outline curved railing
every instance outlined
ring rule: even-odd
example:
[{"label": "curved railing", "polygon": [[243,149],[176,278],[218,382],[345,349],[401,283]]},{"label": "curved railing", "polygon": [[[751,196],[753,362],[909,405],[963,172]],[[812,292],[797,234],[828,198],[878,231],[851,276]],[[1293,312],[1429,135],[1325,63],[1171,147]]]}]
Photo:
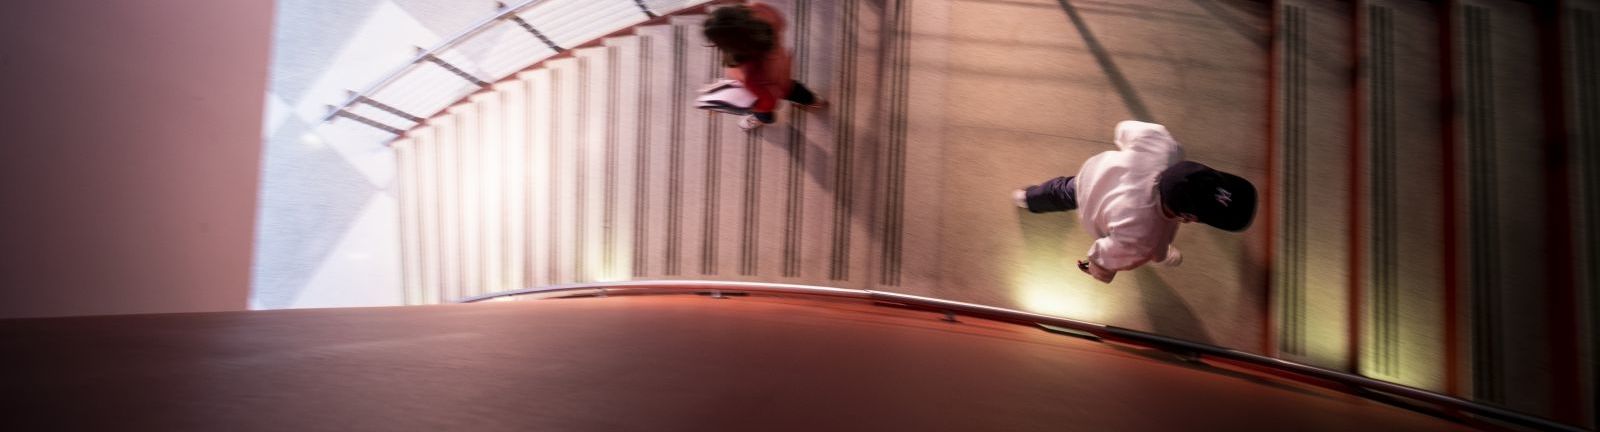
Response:
[{"label": "curved railing", "polygon": [[698,293],[719,297],[731,294],[783,294],[845,298],[894,304],[942,313],[950,320],[959,315],[1036,327],[1093,340],[1107,340],[1155,348],[1193,359],[1214,358],[1243,366],[1288,373],[1334,385],[1329,387],[1372,399],[1413,409],[1418,408],[1392,398],[1396,397],[1433,405],[1432,414],[1461,421],[1472,420],[1463,413],[1526,427],[1544,430],[1576,431],[1580,429],[1541,418],[1421,389],[1251,353],[1102,324],[1003,308],[883,291],[788,284],[685,280],[667,280],[554,285],[493,293],[459,299],[460,304],[530,295],[554,295],[562,297],[585,295]]},{"label": "curved railing", "polygon": [[507,7],[432,48],[422,51],[410,61],[340,104],[331,106],[323,121],[345,118],[398,135],[464,98],[500,80],[549,58],[630,27],[718,1],[714,0],[528,0],[514,6]]}]

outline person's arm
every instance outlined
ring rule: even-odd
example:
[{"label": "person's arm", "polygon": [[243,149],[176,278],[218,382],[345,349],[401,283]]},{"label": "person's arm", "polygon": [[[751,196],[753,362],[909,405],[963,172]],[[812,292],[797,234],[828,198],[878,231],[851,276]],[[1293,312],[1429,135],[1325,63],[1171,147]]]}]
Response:
[{"label": "person's arm", "polygon": [[1085,273],[1104,283],[1109,283],[1114,279],[1116,272],[1107,270],[1092,263],[1088,260],[1079,260],[1077,264],[1080,270]]},{"label": "person's arm", "polygon": [[1080,268],[1102,282],[1109,283],[1117,272],[1130,270],[1144,264],[1150,260],[1151,252],[1149,247],[1134,240],[1113,235],[1108,237],[1101,238],[1094,242],[1089,249],[1087,258]]}]

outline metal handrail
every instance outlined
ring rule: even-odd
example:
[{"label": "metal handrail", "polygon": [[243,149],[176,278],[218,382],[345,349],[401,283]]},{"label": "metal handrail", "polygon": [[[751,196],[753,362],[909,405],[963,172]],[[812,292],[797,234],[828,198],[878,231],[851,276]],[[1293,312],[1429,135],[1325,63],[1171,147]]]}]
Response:
[{"label": "metal handrail", "polygon": [[1247,352],[1103,324],[1010,309],[886,291],[775,283],[685,280],[586,283],[543,286],[459,298],[458,303],[470,303],[517,296],[597,290],[602,295],[614,290],[662,294],[709,290],[716,294],[739,293],[792,294],[847,298],[894,303],[925,309],[1029,326],[1047,325],[1087,333],[1102,339],[1145,346],[1196,357],[1212,357],[1289,373],[1347,386],[1356,395],[1391,404],[1396,401],[1373,397],[1372,393],[1385,394],[1431,404],[1445,409],[1444,416],[1462,412],[1535,429],[1565,431],[1582,431],[1576,427],[1531,415],[1404,385]]},{"label": "metal handrail", "polygon": [[427,59],[441,52],[446,49],[454,47],[468,38],[481,33],[508,16],[549,0],[527,0],[517,5],[503,9],[499,12],[482,20],[463,31],[458,33],[433,47],[422,52],[393,72],[359,92],[352,95],[344,102],[336,106],[321,120],[325,122],[336,118],[338,112],[349,108],[363,98],[375,93],[405,74]]},{"label": "metal handrail", "polygon": [[[429,49],[420,52],[410,60],[389,74],[358,92],[354,92],[342,103],[330,106],[329,112],[323,116],[322,121],[328,122],[340,117],[355,115],[348,110],[360,102],[373,100],[372,96],[417,68],[421,64],[437,58],[445,51],[455,47],[486,31],[503,20],[551,0],[527,0],[510,7],[502,7],[500,11],[480,21]],[[632,1],[641,8],[640,19],[628,25],[637,25],[723,0],[700,0],[687,2],[675,9],[665,11],[647,10],[645,3],[637,0]],[[502,77],[488,77],[491,83],[506,78]],[[430,117],[437,113],[411,113],[419,114],[423,117]],[[626,2],[630,0],[614,0]]]}]

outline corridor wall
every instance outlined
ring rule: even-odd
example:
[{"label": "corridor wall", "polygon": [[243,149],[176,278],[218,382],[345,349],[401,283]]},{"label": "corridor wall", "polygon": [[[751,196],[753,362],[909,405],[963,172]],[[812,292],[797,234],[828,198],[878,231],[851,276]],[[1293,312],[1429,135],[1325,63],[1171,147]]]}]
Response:
[{"label": "corridor wall", "polygon": [[0,18],[0,94],[4,94],[5,136],[0,144],[0,261],[0,318],[235,310],[246,308],[259,160],[272,2],[216,2],[185,0],[121,2],[67,1],[10,3]]}]

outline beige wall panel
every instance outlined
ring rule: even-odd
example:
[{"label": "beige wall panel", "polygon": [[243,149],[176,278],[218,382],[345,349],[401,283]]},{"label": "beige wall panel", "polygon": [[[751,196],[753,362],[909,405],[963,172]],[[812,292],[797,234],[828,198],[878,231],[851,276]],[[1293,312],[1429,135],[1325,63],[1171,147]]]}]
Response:
[{"label": "beige wall panel", "polygon": [[601,280],[626,280],[631,277],[634,266],[634,239],[640,219],[637,212],[643,208],[638,201],[638,190],[642,189],[642,177],[638,172],[644,141],[643,126],[648,125],[641,117],[646,114],[643,105],[643,79],[642,38],[634,37],[608,38],[605,43],[614,51],[614,65],[616,83],[612,84],[616,94],[613,100],[617,104],[610,109],[614,121],[610,131],[616,146],[616,161],[613,166],[614,174],[613,221],[610,260]]},{"label": "beige wall panel", "polygon": [[645,122],[640,132],[645,135],[645,143],[638,147],[645,152],[638,157],[644,166],[640,172],[647,180],[644,184],[645,188],[638,192],[644,206],[641,231],[636,232],[633,278],[661,278],[667,274],[666,265],[668,230],[668,198],[672,148],[672,123],[666,114],[675,108],[674,97],[677,30],[671,26],[647,26],[636,29],[636,34],[641,35],[642,62],[643,110],[650,115],[641,115]]},{"label": "beige wall panel", "polygon": [[1456,14],[1461,23],[1458,42],[1463,100],[1460,184],[1464,186],[1465,228],[1464,284],[1469,297],[1474,397],[1540,415],[1550,414],[1549,337],[1545,322],[1546,290],[1544,236],[1529,230],[1544,224],[1543,150],[1537,34],[1532,6],[1516,2],[1463,1]]},{"label": "beige wall panel", "polygon": [[1443,104],[1439,79],[1443,58],[1439,50],[1440,30],[1434,5],[1426,1],[1405,0],[1367,1],[1362,10],[1364,113],[1363,138],[1364,230],[1362,296],[1365,303],[1361,374],[1437,391],[1444,391],[1446,355],[1445,348],[1443,290],[1443,218],[1441,190],[1444,162],[1441,157],[1444,129],[1437,112]]},{"label": "beige wall panel", "polygon": [[418,301],[422,304],[435,304],[441,301],[443,286],[442,280],[443,264],[440,179],[439,178],[437,129],[433,126],[424,126],[411,130],[410,135],[414,138],[417,151],[418,219],[420,232],[419,239],[419,252],[422,295]]},{"label": "beige wall panel", "polygon": [[460,190],[460,167],[458,118],[448,112],[429,121],[435,128],[436,170],[439,199],[439,210],[441,277],[441,302],[449,302],[459,298],[464,290],[464,266],[462,262],[461,213],[462,204]]},{"label": "beige wall panel", "polygon": [[418,197],[418,177],[416,169],[417,158],[415,141],[408,137],[397,140],[390,145],[396,156],[396,176],[398,203],[399,232],[403,298],[403,304],[410,305],[421,304],[422,294],[422,284],[420,250],[420,222],[417,217],[421,214],[417,201]]},{"label": "beige wall panel", "polygon": [[482,255],[482,227],[483,205],[482,201],[481,150],[485,144],[482,132],[481,114],[473,102],[465,102],[449,109],[456,118],[457,140],[455,146],[457,187],[455,191],[460,204],[455,210],[458,214],[460,246],[458,251],[461,265],[461,290],[459,295],[463,297],[481,294],[483,280],[485,276]]},{"label": "beige wall panel", "polygon": [[528,103],[526,82],[516,79],[497,85],[496,91],[500,93],[501,103],[502,139],[498,165],[503,175],[499,180],[501,194],[499,198],[503,207],[501,236],[502,256],[499,278],[502,288],[508,290],[528,287],[525,280],[528,227],[528,184],[529,166],[527,161],[528,133]]},{"label": "beige wall panel", "polygon": [[585,68],[584,58],[566,58],[549,62],[553,85],[553,106],[554,138],[551,155],[552,194],[550,204],[554,208],[550,249],[554,265],[551,269],[553,283],[570,283],[578,281],[580,275],[574,270],[581,261],[579,252],[585,245],[578,242],[582,237],[577,230],[579,214],[584,210],[579,207],[585,203],[578,194],[580,167],[578,162],[583,159],[579,152],[584,148],[579,141],[581,134],[581,118],[583,73]]},{"label": "beige wall panel", "polygon": [[529,230],[526,245],[526,283],[531,286],[555,284],[551,270],[554,257],[551,252],[554,232],[551,228],[554,212],[552,205],[553,188],[552,151],[556,130],[553,121],[553,83],[551,71],[542,69],[524,74],[520,78],[527,86],[529,104],[527,133],[528,139],[526,170],[529,174],[525,184],[529,188],[527,205]]},{"label": "beige wall panel", "polygon": [[481,261],[480,294],[504,290],[503,270],[505,229],[504,189],[509,177],[504,171],[504,110],[502,94],[496,91],[478,94],[472,98],[479,114],[481,146],[478,150],[478,161],[476,173],[479,183],[477,194],[480,203],[479,256]]},{"label": "beige wall panel", "polygon": [[[681,141],[675,158],[680,169],[675,178],[666,179],[676,182],[674,195],[668,198],[677,202],[678,211],[673,215],[677,229],[670,232],[677,239],[676,262],[677,276],[692,279],[706,278],[715,272],[715,268],[708,268],[704,265],[709,261],[706,256],[708,241],[714,246],[714,239],[708,239],[706,234],[719,232],[707,229],[705,224],[713,189],[708,189],[707,181],[710,169],[721,165],[708,164],[716,155],[707,154],[712,133],[709,129],[710,118],[707,112],[695,109],[691,103],[698,89],[709,83],[714,74],[714,50],[704,38],[701,31],[703,16],[672,17],[671,23],[679,30],[678,43],[682,44],[681,63],[677,68],[680,99],[672,105],[676,112],[679,130],[677,136]],[[779,193],[775,189],[767,193]]]},{"label": "beige wall panel", "polygon": [[1279,251],[1275,264],[1274,292],[1278,305],[1278,350],[1284,357],[1336,369],[1348,368],[1350,333],[1353,329],[1349,317],[1349,267],[1350,191],[1351,93],[1351,4],[1336,2],[1284,2],[1280,9],[1280,98],[1277,190]]},{"label": "beige wall panel", "polygon": [[605,182],[607,142],[607,113],[611,108],[608,103],[610,50],[605,47],[593,47],[574,51],[584,62],[580,91],[581,95],[579,132],[578,163],[581,168],[578,173],[580,189],[576,193],[580,199],[579,206],[580,214],[574,228],[579,240],[573,253],[579,259],[574,268],[580,281],[592,281],[601,278],[604,261],[604,219],[606,208],[605,191],[608,186]]}]

